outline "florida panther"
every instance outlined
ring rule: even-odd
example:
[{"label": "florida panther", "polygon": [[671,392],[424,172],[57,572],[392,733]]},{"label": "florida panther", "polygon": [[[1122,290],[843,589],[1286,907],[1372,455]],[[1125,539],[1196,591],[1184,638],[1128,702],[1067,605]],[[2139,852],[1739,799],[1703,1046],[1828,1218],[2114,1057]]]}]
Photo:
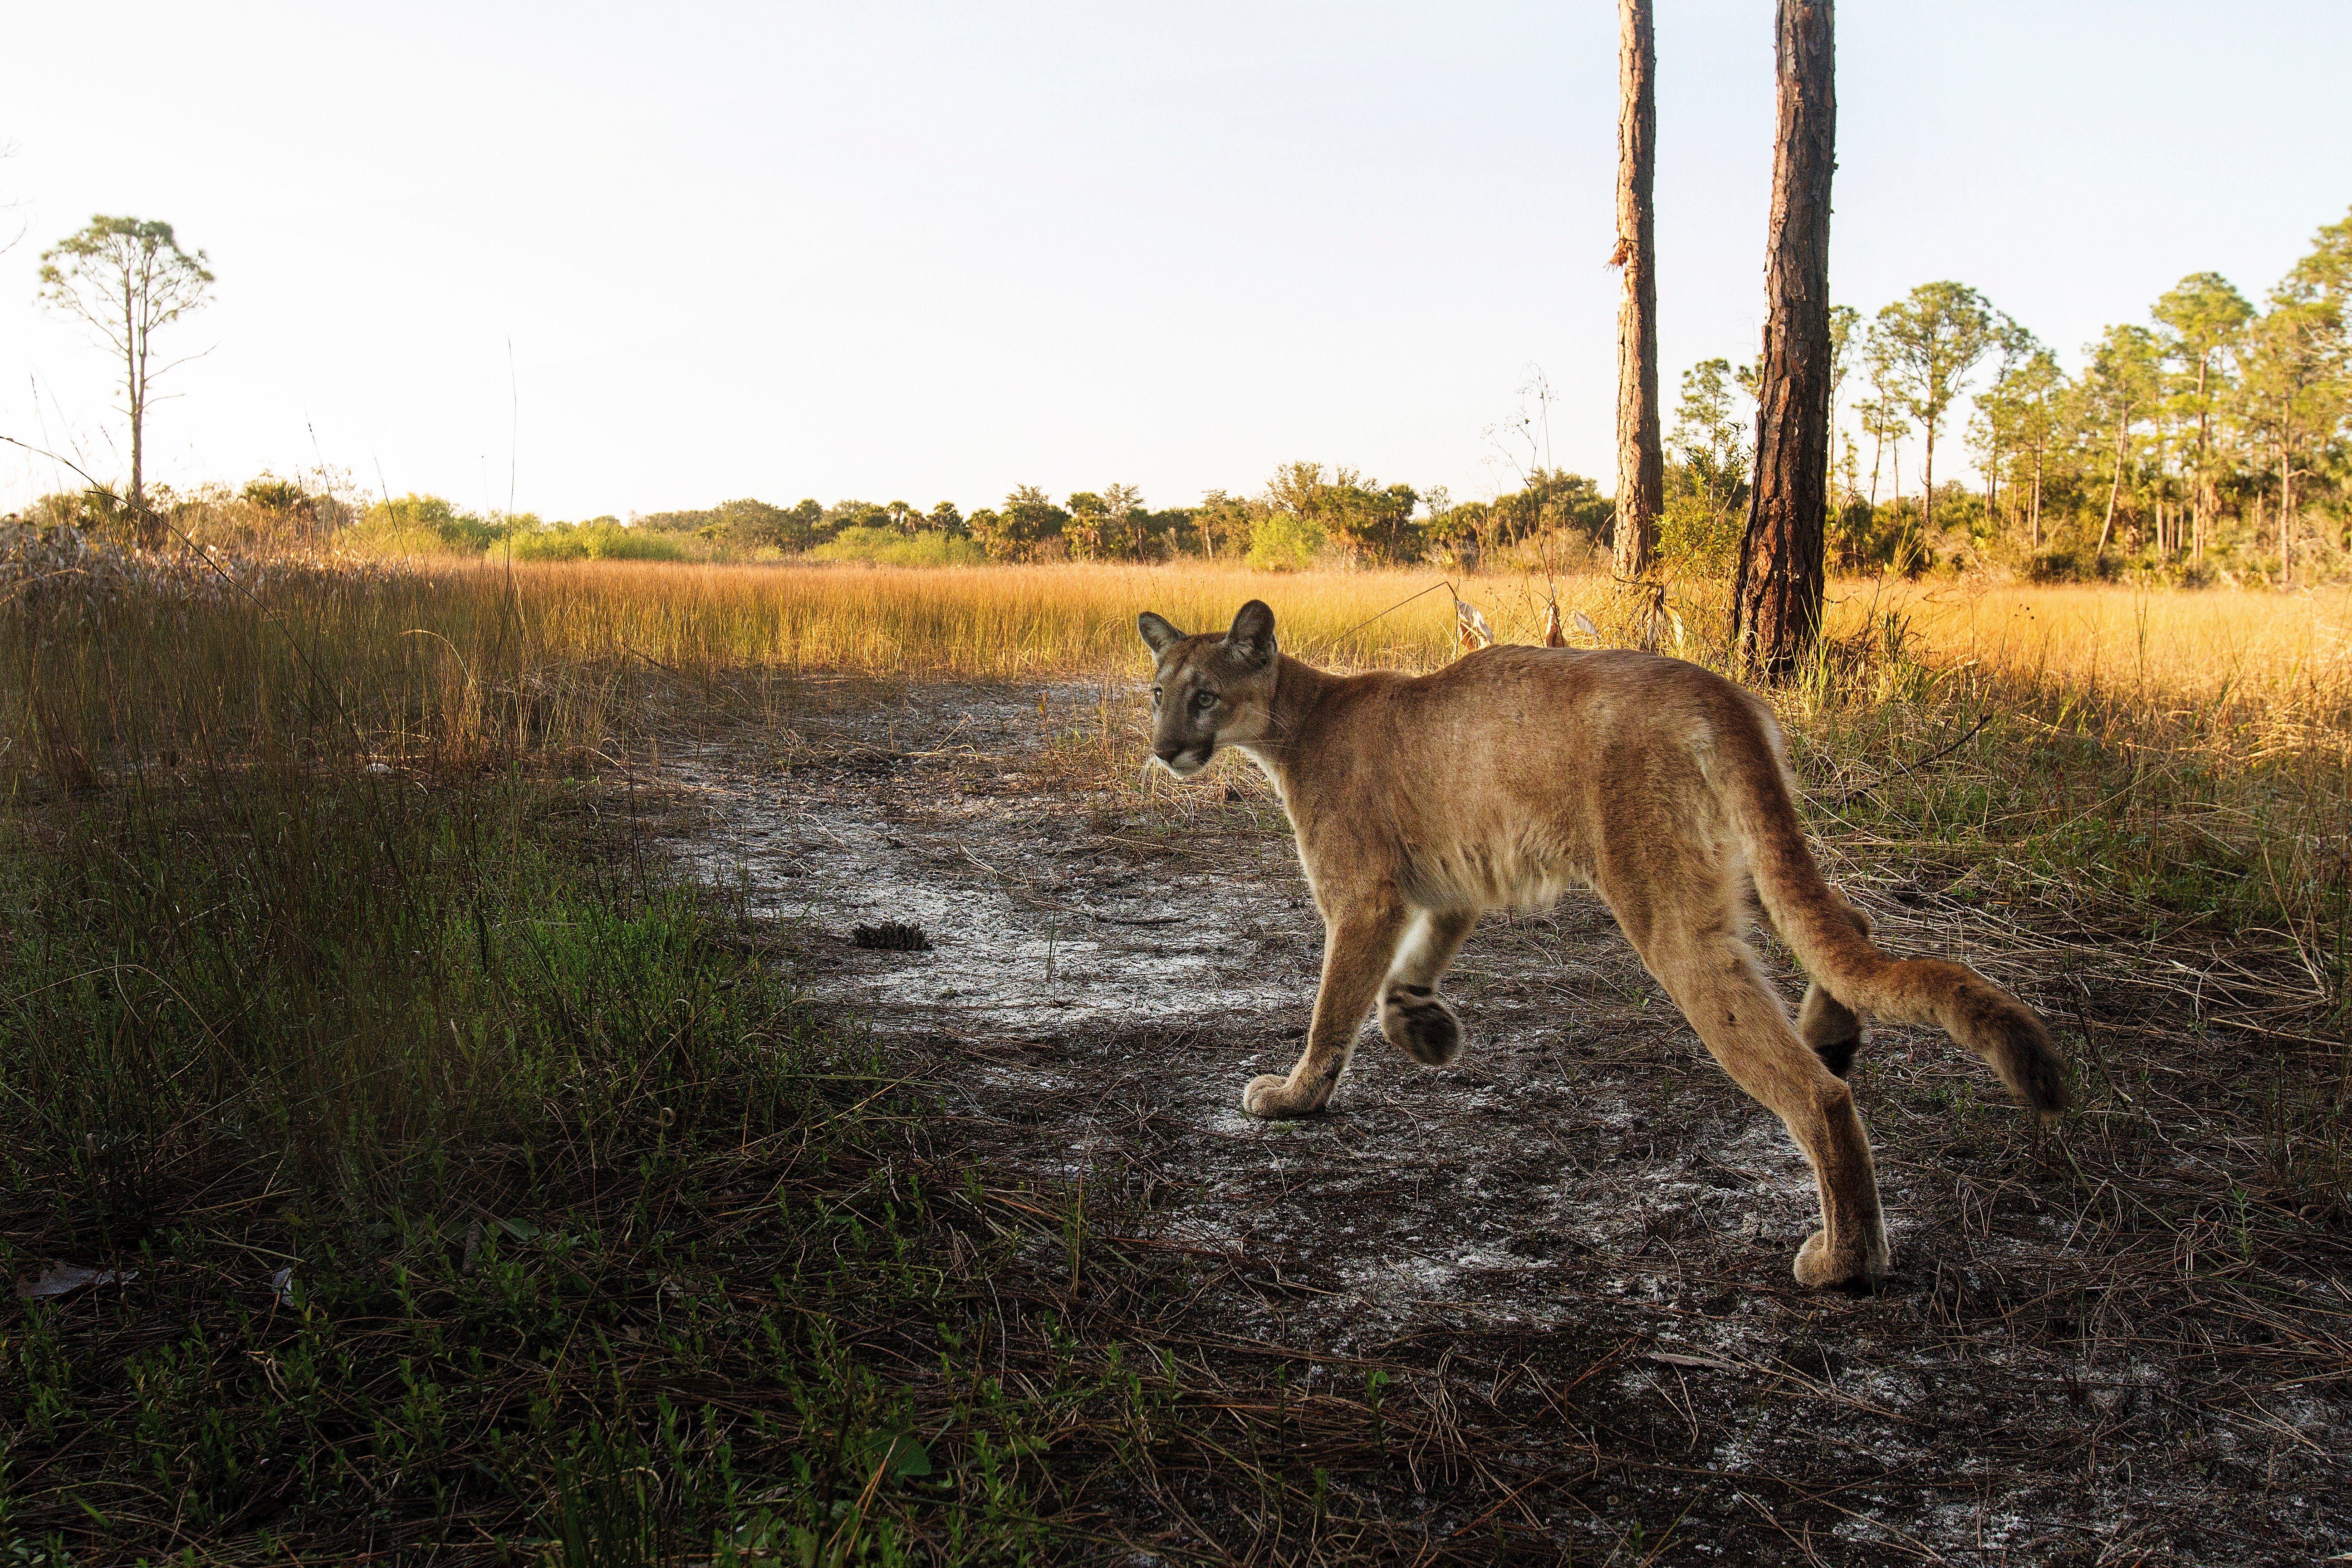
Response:
[{"label": "florida panther", "polygon": [[[1461,1022],[1437,987],[1482,910],[1545,908],[1577,883],[1595,888],[1647,966],[1732,1079],[1781,1120],[1813,1167],[1823,1225],[1797,1252],[1795,1276],[1806,1287],[1858,1286],[1882,1275],[1888,1257],[1869,1145],[1844,1077],[1863,1039],[1861,1014],[1938,1026],[1982,1058],[2037,1112],[2063,1107],[2062,1065],[2046,1028],[2029,1008],[1964,965],[1931,959],[1895,960],[1873,944],[1869,921],[1822,877],[1795,812],[1778,724],[1761,700],[1695,664],[1633,651],[1490,647],[1417,679],[1386,671],[1339,677],[1281,654],[1269,606],[1252,600],[1223,634],[1188,635],[1148,611],[1137,624],[1153,656],[1154,755],[1180,778],[1199,772],[1220,748],[1237,747],[1265,773],[1284,804],[1327,932],[1322,973],[1306,1049],[1286,1075],[1262,1075],[1245,1086],[1244,1110],[1266,1119],[1307,1116],[1325,1106],[1374,1006],[1385,1037],[1420,1062],[1442,1067],[1461,1053]],[[1746,940],[1757,902],[1807,969],[1811,984],[1793,1026]]]}]

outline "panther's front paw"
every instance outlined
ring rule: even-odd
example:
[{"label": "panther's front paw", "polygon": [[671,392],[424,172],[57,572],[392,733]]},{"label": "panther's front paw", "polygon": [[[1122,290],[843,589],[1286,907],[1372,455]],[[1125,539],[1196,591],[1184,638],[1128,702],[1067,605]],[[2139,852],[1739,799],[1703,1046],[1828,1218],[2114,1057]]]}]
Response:
[{"label": "panther's front paw", "polygon": [[1286,1075],[1267,1074],[1255,1078],[1245,1087],[1242,1104],[1246,1114],[1262,1119],[1286,1119],[1307,1115],[1320,1109],[1319,1102],[1310,1100],[1308,1096],[1292,1091]]},{"label": "panther's front paw", "polygon": [[1884,1253],[1867,1248],[1843,1249],[1845,1256],[1832,1255],[1827,1231],[1815,1231],[1801,1247],[1795,1259],[1794,1276],[1806,1289],[1862,1290],[1874,1286],[1886,1270],[1887,1259]]}]

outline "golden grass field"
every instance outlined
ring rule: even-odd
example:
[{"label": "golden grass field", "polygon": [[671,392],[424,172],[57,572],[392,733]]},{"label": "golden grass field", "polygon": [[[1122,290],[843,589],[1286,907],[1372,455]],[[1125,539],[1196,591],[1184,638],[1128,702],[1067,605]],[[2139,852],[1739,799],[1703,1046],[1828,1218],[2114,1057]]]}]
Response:
[{"label": "golden grass field", "polygon": [[[707,680],[824,670],[913,680],[1099,678],[1144,672],[1133,618],[1149,607],[1191,630],[1222,625],[1251,596],[1274,605],[1286,652],[1331,667],[1426,669],[1456,656],[1446,580],[1430,570],[1268,574],[1217,565],[1076,565],[924,569],[590,562],[499,567],[436,561],[352,579],[331,571],[289,573],[195,599],[121,591],[84,601],[32,643],[14,693],[33,742],[8,765],[38,767],[43,742],[78,745],[88,755],[210,743],[234,753],[292,727],[310,745],[447,757],[599,743],[630,669],[656,668]],[[1822,660],[1780,698],[1797,725],[1825,707],[2001,702],[2132,745],[2203,749],[2252,764],[2282,760],[2343,770],[2352,733],[2352,592],[2146,591],[2116,586],[2039,587],[1967,581],[1832,583]],[[1454,584],[1506,641],[1539,641],[1548,597],[1593,623],[1609,644],[1633,644],[1638,606],[1603,575],[1496,574]],[[1669,590],[1663,648],[1721,666],[1725,591],[1704,582]],[[20,596],[19,614],[61,616],[37,595]]]},{"label": "golden grass field", "polygon": [[[996,679],[1097,672],[1137,663],[1134,615],[1151,607],[1189,629],[1222,623],[1249,597],[1275,605],[1289,652],[1341,667],[1423,668],[1454,657],[1454,616],[1442,574],[1426,569],[1274,574],[1206,564],[1004,566],[941,569],[590,562],[512,567],[433,564],[419,584],[416,610],[467,625],[509,604],[543,650],[591,657],[634,653],[672,664],[761,663],[927,678]],[[1890,613],[1906,618],[1916,652],[1938,662],[1975,661],[2013,676],[2110,689],[2221,696],[2250,684],[2297,703],[2344,679],[2352,657],[2352,589],[2285,594],[2001,584],[1966,581],[1832,583],[1827,624],[1832,640],[1870,631]],[[1476,575],[1455,585],[1487,615],[1501,641],[1539,641],[1548,595],[1555,593],[1564,613],[1583,611],[1611,641],[1622,640],[1631,605],[1605,576]],[[1690,657],[1720,655],[1723,589],[1704,583],[1670,593]]]},{"label": "golden grass field", "polygon": [[[1190,630],[1223,624],[1249,597],[1275,606],[1287,650],[1312,661],[1349,668],[1426,668],[1454,657],[1454,611],[1441,574],[1425,569],[1276,574],[1202,564],[1009,566],[947,570],[584,563],[515,568],[516,598],[546,647],[592,655],[628,650],[676,664],[751,662],[925,678],[1001,679],[1141,668],[1133,617],[1150,607]],[[1921,658],[1952,666],[1972,663],[2032,682],[2222,701],[2243,690],[2301,709],[2345,689],[2352,668],[2352,590],[2297,594],[2148,591],[2121,587],[1848,581],[1832,584],[1827,629],[1832,641],[1874,633],[1890,613],[1907,621],[1911,647]],[[1504,641],[1540,641],[1548,595],[1556,593],[1563,613],[1584,612],[1611,641],[1624,640],[1631,605],[1607,577],[1495,575],[1456,584]],[[1720,657],[1723,590],[1703,584],[1670,594],[1689,658]],[[506,579],[494,568],[441,574],[449,585],[494,590]]]},{"label": "golden grass field", "polygon": [[[31,635],[0,686],[16,739],[5,766],[77,782],[143,760],[352,755],[431,768],[467,768],[623,750],[685,712],[772,713],[782,688],[815,673],[914,681],[1080,679],[1115,686],[1146,672],[1133,618],[1149,607],[1189,629],[1221,626],[1251,596],[1273,605],[1286,650],[1326,666],[1428,669],[1457,655],[1450,585],[1484,611],[1502,641],[1539,640],[1548,596],[1621,646],[1645,611],[1603,575],[1481,574],[1454,585],[1430,570],[1271,574],[1207,564],[910,568],[590,562],[498,567],[439,560],[394,568],[291,570],[206,594],[142,592],[135,581],[79,598],[33,584],[12,602]],[[2313,942],[2320,907],[2341,893],[2352,753],[2352,592],[2185,591],[1934,581],[1833,583],[1820,658],[1776,695],[1801,773],[1832,792],[1917,761],[1981,725],[1964,752],[1881,793],[1877,806],[1941,810],[1980,785],[1983,821],[2049,825],[2085,812],[2124,827],[2141,877],[2163,875],[2185,821],[2230,864],[2273,880]],[[1719,583],[1671,585],[1660,638],[1665,650],[1722,667],[1725,591]]]}]

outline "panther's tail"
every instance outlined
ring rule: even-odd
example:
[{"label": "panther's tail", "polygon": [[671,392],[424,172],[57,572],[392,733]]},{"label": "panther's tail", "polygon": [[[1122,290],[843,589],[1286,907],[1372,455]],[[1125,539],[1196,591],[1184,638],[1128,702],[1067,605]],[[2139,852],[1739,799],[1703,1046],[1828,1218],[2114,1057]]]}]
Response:
[{"label": "panther's tail", "polygon": [[1866,921],[1825,881],[1807,846],[1784,770],[1776,728],[1767,713],[1752,710],[1753,736],[1717,735],[1717,782],[1746,849],[1760,902],[1817,984],[1847,1008],[1905,1023],[1935,1025],[1985,1060],[2018,1098],[2039,1112],[2054,1113],[2064,1107],[2063,1064],[2045,1026],[2028,1006],[1963,964],[1935,959],[1896,960],[1873,944]]}]

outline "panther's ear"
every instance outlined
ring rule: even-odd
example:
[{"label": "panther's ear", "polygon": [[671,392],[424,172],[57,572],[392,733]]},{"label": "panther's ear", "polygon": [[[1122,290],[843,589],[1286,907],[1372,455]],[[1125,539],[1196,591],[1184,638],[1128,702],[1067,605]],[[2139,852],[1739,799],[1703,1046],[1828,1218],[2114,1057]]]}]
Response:
[{"label": "panther's ear", "polygon": [[1139,616],[1137,624],[1139,635],[1156,657],[1185,635],[1167,620],[1154,613],[1147,611]]},{"label": "panther's ear", "polygon": [[1276,654],[1274,613],[1263,601],[1252,600],[1241,607],[1224,642],[1246,668],[1256,668],[1270,663]]}]

